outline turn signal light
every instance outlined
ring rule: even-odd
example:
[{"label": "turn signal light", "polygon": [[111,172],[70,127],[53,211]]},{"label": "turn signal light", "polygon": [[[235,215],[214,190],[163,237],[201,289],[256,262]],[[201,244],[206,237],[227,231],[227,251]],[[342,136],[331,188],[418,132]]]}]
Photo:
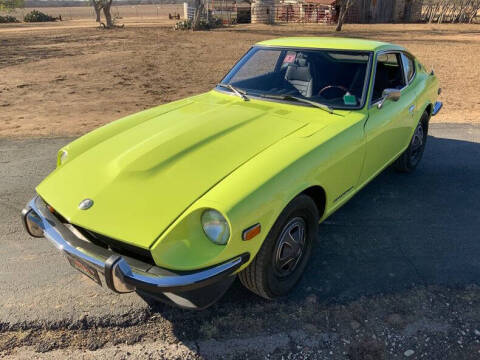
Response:
[{"label": "turn signal light", "polygon": [[245,241],[250,240],[256,236],[261,232],[261,225],[258,223],[244,230],[242,234],[242,239]]}]

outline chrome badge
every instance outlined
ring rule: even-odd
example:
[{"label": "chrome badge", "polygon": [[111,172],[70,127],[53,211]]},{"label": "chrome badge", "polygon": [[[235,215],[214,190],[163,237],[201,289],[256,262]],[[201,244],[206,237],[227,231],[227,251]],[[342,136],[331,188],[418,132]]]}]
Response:
[{"label": "chrome badge", "polygon": [[86,210],[92,207],[94,203],[93,200],[89,199],[85,199],[78,206],[80,210]]}]

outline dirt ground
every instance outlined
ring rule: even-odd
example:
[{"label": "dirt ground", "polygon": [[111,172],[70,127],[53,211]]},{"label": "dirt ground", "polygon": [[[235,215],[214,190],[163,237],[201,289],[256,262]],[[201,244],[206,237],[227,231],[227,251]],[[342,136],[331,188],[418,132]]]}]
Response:
[{"label": "dirt ground", "polygon": [[123,359],[133,358],[146,359],[265,359],[381,360],[392,359],[478,359],[480,355],[480,303],[479,299],[480,291],[477,286],[471,286],[459,291],[436,287],[426,287],[386,296],[363,297],[347,304],[324,304],[314,295],[308,296],[303,303],[262,302],[252,306],[248,301],[243,308],[233,310],[218,304],[201,312],[184,311],[160,305],[151,308],[150,312],[138,318],[115,323],[94,323],[87,316],[81,321],[62,326],[58,324],[50,327],[30,327],[26,324],[9,329],[0,329],[0,357],[7,359],[92,359],[100,358]]},{"label": "dirt ground", "polygon": [[[182,32],[173,30],[173,22],[164,17],[147,19],[132,17],[124,19],[125,28],[108,31],[97,29],[93,20],[75,20],[41,25],[21,24],[0,26],[0,136],[8,137],[78,135],[126,115],[160,104],[209,90],[213,87],[252,44],[265,39],[283,36],[336,36],[333,25],[299,24],[268,26],[247,24],[206,32]],[[443,91],[444,110],[432,120],[436,122],[480,123],[480,67],[477,59],[480,52],[480,25],[383,24],[379,25],[347,25],[340,35],[389,41],[405,46],[429,68],[433,66],[439,78]]]},{"label": "dirt ground", "polygon": [[[120,24],[124,18],[130,18],[134,17],[142,19],[155,19],[159,20],[168,18],[168,13],[172,14],[176,13],[183,14],[183,4],[166,4],[156,5],[152,4],[132,5],[125,4],[119,6],[117,2],[113,2],[111,11],[113,16],[117,18]],[[77,20],[92,19],[96,17],[92,6],[79,6],[75,7],[51,7],[14,9],[14,11],[8,14],[14,16],[21,21],[26,14],[35,9],[54,17],[61,16],[62,20]],[[0,14],[7,14],[4,12],[0,11]]]},{"label": "dirt ground", "polygon": [[[79,320],[51,323],[7,323],[0,319],[0,358],[94,358],[263,359],[478,359],[480,355],[480,288],[474,285],[452,287],[432,286],[425,280],[425,286],[412,286],[408,289],[338,300],[335,296],[322,298],[317,294],[325,290],[305,286],[306,296],[301,293],[279,302],[267,302],[249,293],[238,285],[227,294],[227,298],[205,311],[193,312],[157,305],[145,312],[132,310],[126,317],[100,319],[86,315]],[[121,20],[127,27],[110,31],[97,29],[93,20],[78,19],[72,15],[74,19],[51,24],[20,24],[0,26],[0,137],[33,137],[79,135],[130,113],[211,89],[243,53],[255,42],[281,36],[336,36],[333,26],[300,24],[271,26],[243,25],[207,32],[174,32],[172,22],[163,17],[129,17]],[[434,67],[443,88],[444,110],[431,121],[449,123],[480,123],[479,76],[480,26],[470,25],[347,25],[340,35],[391,41],[405,46],[428,67]],[[450,222],[469,219],[459,210],[475,192],[471,188],[468,193],[458,186],[449,196],[464,200],[449,209],[450,218],[436,217],[448,225],[444,228],[434,221],[429,225],[446,233],[441,238],[474,239],[470,232],[455,232]],[[391,202],[393,190],[379,195],[376,188],[352,205],[359,213],[346,212],[343,216],[348,220],[375,208],[384,211],[378,204]],[[437,161],[430,172],[428,187],[438,173],[459,174],[457,183],[465,184],[461,175],[474,179],[478,172],[477,167],[465,172],[465,165],[456,159],[442,168]],[[342,252],[330,256],[352,261],[352,256],[372,261],[367,255],[374,249],[385,249],[384,237],[380,235],[371,247],[344,247]],[[451,156],[456,151],[472,151],[477,148],[469,142],[449,147],[442,143],[444,135],[429,140],[441,158]],[[352,283],[368,285],[351,270],[342,278],[345,265],[341,262],[331,270],[332,284],[340,278],[347,286]],[[350,238],[338,232],[333,220],[330,244],[347,243]],[[380,183],[410,193],[402,179],[394,181],[389,176]],[[432,253],[430,257],[443,261],[442,253],[457,253],[446,246],[444,252]],[[475,273],[478,264],[469,268],[459,260],[455,260],[461,270]],[[385,278],[394,284],[390,272],[383,270],[375,281]],[[442,205],[439,193],[430,193],[432,203]],[[420,195],[429,188],[423,185],[414,196],[424,202]],[[399,215],[391,210],[385,212],[397,221]],[[461,240],[457,246],[473,253]],[[378,269],[389,269],[389,260],[384,260],[385,266]],[[403,204],[404,198],[399,191],[398,202]],[[471,205],[473,223],[476,207]],[[412,261],[412,271],[419,272]],[[428,226],[424,233],[431,235]]]}]

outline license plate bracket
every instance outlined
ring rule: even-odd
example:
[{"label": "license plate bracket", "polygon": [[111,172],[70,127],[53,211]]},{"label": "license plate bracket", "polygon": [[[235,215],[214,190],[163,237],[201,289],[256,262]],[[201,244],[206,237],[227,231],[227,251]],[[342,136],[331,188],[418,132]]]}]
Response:
[{"label": "license plate bracket", "polygon": [[67,255],[66,256],[66,257],[71,266],[95,282],[99,285],[102,286],[102,284],[97,270],[84,261],[80,259]]}]

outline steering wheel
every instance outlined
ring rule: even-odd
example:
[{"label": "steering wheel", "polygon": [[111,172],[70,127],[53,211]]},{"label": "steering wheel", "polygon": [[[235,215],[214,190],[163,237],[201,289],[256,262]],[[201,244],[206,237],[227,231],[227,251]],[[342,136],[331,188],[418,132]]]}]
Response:
[{"label": "steering wheel", "polygon": [[319,97],[324,91],[331,89],[339,89],[346,93],[348,92],[348,89],[341,85],[328,85],[324,87],[318,92]]}]

